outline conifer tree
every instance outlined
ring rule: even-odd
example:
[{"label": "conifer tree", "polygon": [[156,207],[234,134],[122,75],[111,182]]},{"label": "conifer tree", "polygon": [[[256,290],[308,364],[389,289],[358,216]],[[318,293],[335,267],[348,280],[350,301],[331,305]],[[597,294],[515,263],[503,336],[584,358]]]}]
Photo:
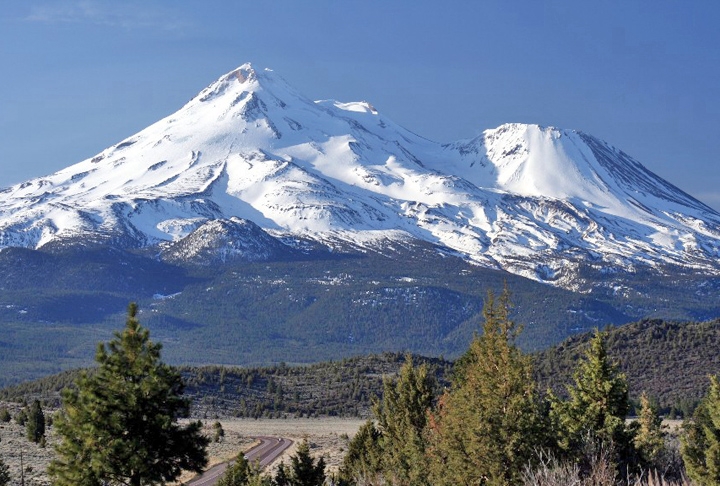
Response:
[{"label": "conifer tree", "polygon": [[63,391],[63,408],[55,423],[55,427],[62,440],[57,447],[57,457],[50,465],[49,472],[56,486],[128,485],[132,486],[164,484],[177,478],[183,470],[201,471],[207,462],[206,447],[209,441],[201,433],[201,424],[197,421],[181,427],[177,419],[189,415],[189,400],[182,397],[183,385],[179,372],[160,361],[161,345],[150,341],[149,332],[140,325],[137,319],[137,305],[130,304],[125,330],[115,333],[115,338],[106,344],[99,344],[95,358],[99,366],[95,372],[83,374],[76,382],[76,387]]},{"label": "conifer tree", "polygon": [[374,403],[373,411],[378,423],[380,450],[380,466],[387,481],[397,485],[421,485],[427,483],[427,466],[425,430],[429,413],[434,401],[434,379],[429,375],[426,364],[415,368],[411,356],[407,355],[396,382],[386,379],[383,384],[383,399]]},{"label": "conifer tree", "polygon": [[322,486],[326,480],[325,467],[325,462],[322,457],[315,461],[310,454],[309,446],[307,441],[303,441],[298,446],[296,453],[290,458],[291,462],[290,467],[281,464],[275,477],[275,482],[276,486]]},{"label": "conifer tree", "polygon": [[681,452],[688,475],[697,484],[703,486],[715,486],[720,485],[720,384],[717,376],[712,376],[709,392],[697,408],[691,420],[686,420],[684,424],[684,433],[681,437]]},{"label": "conifer tree", "polygon": [[272,483],[270,479],[262,476],[258,467],[249,463],[241,452],[232,464],[228,468],[223,476],[217,481],[216,486],[270,486]]},{"label": "conifer tree", "polygon": [[356,483],[365,484],[373,484],[378,482],[382,472],[381,462],[382,456],[382,452],[380,444],[380,439],[381,435],[375,426],[373,420],[367,420],[359,429],[349,444],[348,449],[339,471],[339,478],[342,484],[352,484]]},{"label": "conifer tree", "polygon": [[474,339],[462,362],[462,368],[455,373],[451,389],[443,395],[430,427],[432,445],[429,456],[433,459],[431,483],[435,485],[479,484],[492,485],[504,485],[519,484],[523,469],[536,457],[535,450],[545,444],[542,415],[535,390],[530,359],[515,346],[514,341],[519,331],[516,325],[509,317],[511,306],[509,293],[506,288],[497,302],[493,293],[489,292],[483,311],[484,321],[482,335]]},{"label": "conifer tree", "polygon": [[634,446],[637,452],[642,466],[648,469],[654,469],[658,467],[663,452],[665,448],[665,443],[664,434],[662,430],[662,420],[657,411],[657,408],[651,403],[647,394],[643,392],[640,398],[640,410],[638,415],[638,419],[635,423],[636,429],[634,437]]},{"label": "conifer tree", "polygon": [[35,443],[40,443],[43,439],[45,435],[45,417],[39,400],[35,400],[31,406],[30,410],[27,414],[27,418],[25,423],[26,431],[26,435],[29,440]]},{"label": "conifer tree", "polygon": [[218,486],[243,486],[247,485],[250,475],[250,465],[245,458],[243,453],[239,453],[232,466],[231,464],[216,484]]},{"label": "conifer tree", "polygon": [[583,359],[574,373],[575,386],[568,386],[569,400],[563,401],[551,396],[551,416],[558,438],[558,445],[567,456],[582,460],[581,454],[589,448],[593,450],[612,448],[615,467],[623,466],[633,462],[634,450],[632,446],[632,437],[626,429],[625,420],[629,410],[628,387],[626,377],[608,357],[605,346],[605,334],[596,330]]}]

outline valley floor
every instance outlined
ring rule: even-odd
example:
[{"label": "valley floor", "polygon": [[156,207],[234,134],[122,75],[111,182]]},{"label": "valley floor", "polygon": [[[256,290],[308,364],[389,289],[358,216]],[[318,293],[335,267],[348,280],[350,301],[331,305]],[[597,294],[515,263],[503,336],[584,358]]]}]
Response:
[{"label": "valley floor", "polygon": [[[280,457],[288,464],[290,455],[294,454],[298,443],[306,439],[310,446],[311,454],[316,457],[324,457],[328,467],[328,472],[337,470],[345,453],[349,441],[364,421],[359,419],[320,418],[315,419],[220,419],[225,435],[221,442],[211,442],[209,447],[210,465],[232,459],[242,450],[248,449],[253,443],[252,437],[258,435],[280,436],[288,438],[296,442]],[[12,479],[11,485],[20,484],[20,469],[21,453],[25,472],[25,484],[36,486],[47,486],[51,483],[45,471],[54,454],[53,446],[58,440],[51,426],[47,433],[47,445],[44,449],[28,441],[25,437],[25,429],[13,421],[6,423],[0,423],[0,457],[9,466]],[[212,438],[214,419],[203,420],[207,435]],[[0,404],[8,406],[14,415],[14,404]],[[185,481],[194,476],[190,474],[180,478]]]}]

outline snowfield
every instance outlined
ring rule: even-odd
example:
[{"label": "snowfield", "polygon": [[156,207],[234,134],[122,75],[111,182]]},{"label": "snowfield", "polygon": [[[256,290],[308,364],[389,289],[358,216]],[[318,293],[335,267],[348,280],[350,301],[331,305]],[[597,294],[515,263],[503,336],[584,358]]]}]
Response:
[{"label": "snowfield", "polygon": [[570,287],[578,264],[589,264],[629,270],[638,265],[652,267],[675,265],[715,275],[720,273],[720,214],[657,176],[623,152],[585,133],[534,125],[506,124],[472,139],[443,144],[430,141],[400,127],[365,102],[311,101],[273,72],[244,64],[207,87],[177,112],[90,158],[51,175],[0,190],[0,247],[40,248],[52,242],[79,238],[136,248],[159,246],[174,260],[212,253],[258,261],[292,249],[281,242],[296,236],[330,245],[343,241],[358,247],[378,248],[390,241],[424,240],[445,248],[483,266],[502,269],[539,281]]}]

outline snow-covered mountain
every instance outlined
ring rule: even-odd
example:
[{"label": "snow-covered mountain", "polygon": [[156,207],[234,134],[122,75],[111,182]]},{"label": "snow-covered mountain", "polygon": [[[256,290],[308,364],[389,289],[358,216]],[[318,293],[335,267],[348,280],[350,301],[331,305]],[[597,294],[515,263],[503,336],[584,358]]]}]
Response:
[{"label": "snow-covered mountain", "polygon": [[675,266],[715,275],[720,273],[720,214],[647,170],[630,156],[600,140],[577,131],[512,123],[487,131],[475,139],[442,144],[425,139],[393,123],[366,102],[313,101],[300,94],[275,73],[245,64],[210,85],[174,114],[88,159],[49,176],[31,180],[0,191],[0,248],[13,246],[39,248],[50,243],[97,241],[132,248],[158,247],[165,259],[219,261],[229,256],[258,260],[292,250],[282,242],[296,237],[329,245],[349,243],[356,247],[379,248],[389,240],[426,240],[482,265],[571,288],[580,266],[608,271]]}]

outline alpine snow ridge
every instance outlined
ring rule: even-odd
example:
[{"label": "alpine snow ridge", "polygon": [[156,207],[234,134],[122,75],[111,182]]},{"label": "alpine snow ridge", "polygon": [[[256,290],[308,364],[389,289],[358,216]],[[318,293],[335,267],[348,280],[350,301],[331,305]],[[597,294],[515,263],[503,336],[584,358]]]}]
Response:
[{"label": "alpine snow ridge", "polygon": [[160,258],[210,263],[235,258],[259,261],[295,251],[293,240],[334,247],[340,244],[381,251],[387,240],[424,240],[476,263],[565,287],[574,287],[581,267],[606,272],[675,267],[716,276],[720,271],[720,214],[657,176],[617,148],[585,133],[535,125],[505,124],[474,139],[442,144],[428,140],[395,124],[366,102],[312,101],[296,91],[275,73],[244,64],[204,89],[177,112],[92,157],[46,177],[34,179],[0,191],[0,247],[40,248],[50,245],[99,243],[130,248],[156,248]]}]

